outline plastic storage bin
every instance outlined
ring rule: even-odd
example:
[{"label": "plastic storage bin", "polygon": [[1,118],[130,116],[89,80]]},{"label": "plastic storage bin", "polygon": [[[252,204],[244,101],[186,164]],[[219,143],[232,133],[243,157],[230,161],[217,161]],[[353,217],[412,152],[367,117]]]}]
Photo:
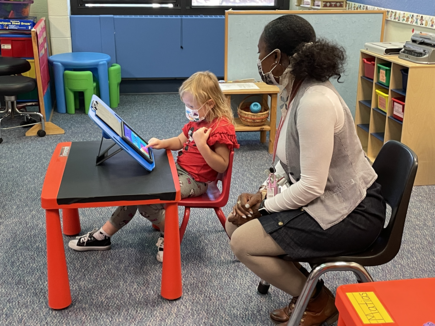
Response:
[{"label": "plastic storage bin", "polygon": [[405,92],[407,88],[408,76],[409,69],[407,68],[403,69],[401,69],[402,79],[402,87]]},{"label": "plastic storage bin", "polygon": [[378,64],[378,82],[388,87],[389,87],[390,81],[391,67],[391,63],[385,63],[381,64]]},{"label": "plastic storage bin", "polygon": [[364,76],[371,79],[374,79],[375,63],[375,58],[363,58],[364,68]]},{"label": "plastic storage bin", "polygon": [[35,63],[33,59],[27,59],[31,67],[29,71],[23,73],[20,75],[36,79],[36,74]]},{"label": "plastic storage bin", "polygon": [[404,112],[405,106],[405,97],[401,97],[399,98],[392,98],[393,104],[393,117],[401,121],[403,121]]},{"label": "plastic storage bin", "polygon": [[384,93],[383,91],[377,89],[376,92],[378,96],[378,106],[377,104],[378,109],[383,110],[381,111],[387,112],[389,99],[388,93]]},{"label": "plastic storage bin", "polygon": [[29,16],[31,3],[32,4],[33,4],[34,0],[0,0],[0,17],[3,18],[26,18]]},{"label": "plastic storage bin", "polygon": [[33,51],[32,40],[30,36],[27,37],[23,35],[16,37],[16,35],[12,35],[5,36],[0,33],[1,55],[7,57],[31,58],[33,58]]}]

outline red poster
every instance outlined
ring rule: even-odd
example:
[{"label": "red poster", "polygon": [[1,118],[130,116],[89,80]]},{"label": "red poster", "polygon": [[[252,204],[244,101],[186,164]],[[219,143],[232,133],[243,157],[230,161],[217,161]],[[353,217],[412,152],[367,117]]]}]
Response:
[{"label": "red poster", "polygon": [[38,45],[39,59],[39,63],[40,73],[43,91],[43,94],[45,94],[48,86],[49,80],[48,56],[47,35],[46,30],[45,21],[46,20],[42,19],[33,27],[36,31]]}]

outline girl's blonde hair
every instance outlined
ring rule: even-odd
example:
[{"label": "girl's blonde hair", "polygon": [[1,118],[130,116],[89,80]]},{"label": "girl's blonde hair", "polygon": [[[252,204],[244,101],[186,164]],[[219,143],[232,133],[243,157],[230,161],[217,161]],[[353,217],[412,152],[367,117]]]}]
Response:
[{"label": "girl's blonde hair", "polygon": [[226,117],[234,125],[234,119],[232,111],[219,85],[219,83],[215,75],[207,70],[202,72],[197,72],[184,81],[179,90],[180,98],[187,92],[191,93],[197,104],[201,105],[211,99],[214,101],[215,105],[208,113],[206,119],[209,123],[217,118],[221,118]]}]

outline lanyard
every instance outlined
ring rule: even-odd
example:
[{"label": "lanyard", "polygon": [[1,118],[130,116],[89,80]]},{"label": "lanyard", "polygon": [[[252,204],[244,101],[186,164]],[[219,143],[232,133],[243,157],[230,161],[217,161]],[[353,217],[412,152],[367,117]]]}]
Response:
[{"label": "lanyard", "polygon": [[287,114],[290,109],[290,105],[293,100],[295,97],[303,81],[304,80],[299,80],[294,82],[289,100],[288,102],[287,109],[283,115],[281,117],[276,133],[274,142],[273,151],[272,164],[270,169],[271,173],[274,173],[275,171],[274,165],[276,154],[278,143],[278,142],[282,127],[283,127],[285,120]]}]

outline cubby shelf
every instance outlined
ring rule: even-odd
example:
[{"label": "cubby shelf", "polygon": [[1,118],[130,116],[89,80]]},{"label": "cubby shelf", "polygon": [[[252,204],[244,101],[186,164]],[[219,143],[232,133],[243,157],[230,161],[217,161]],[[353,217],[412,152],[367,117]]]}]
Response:
[{"label": "cubby shelf", "polygon": [[360,100],[359,102],[369,108],[371,108],[371,100]]},{"label": "cubby shelf", "polygon": [[403,123],[403,122],[399,120],[392,116],[389,116],[388,118],[400,124],[401,126]]},{"label": "cubby shelf", "polygon": [[[384,56],[361,49],[357,94],[357,102],[355,116],[355,122],[357,134],[370,161],[374,161],[384,143],[390,140],[397,140],[409,146],[418,156],[419,164],[415,185],[435,185],[435,141],[435,128],[432,127],[435,120],[435,112],[433,108],[435,101],[434,83],[435,65],[423,65],[400,59],[395,55]],[[377,70],[378,64],[384,64],[391,65],[389,87],[379,83]],[[402,122],[393,115],[393,97],[405,103],[404,115]],[[375,69],[372,79],[365,76],[363,59],[375,60]],[[388,95],[388,103],[386,112],[378,108],[379,104],[383,107],[384,103],[378,103],[377,89]],[[408,69],[407,87],[402,82],[403,75],[401,69]]]},{"label": "cubby shelf", "polygon": [[377,108],[373,108],[373,110],[379,113],[384,116],[388,115],[386,113],[386,112],[383,111]]}]

